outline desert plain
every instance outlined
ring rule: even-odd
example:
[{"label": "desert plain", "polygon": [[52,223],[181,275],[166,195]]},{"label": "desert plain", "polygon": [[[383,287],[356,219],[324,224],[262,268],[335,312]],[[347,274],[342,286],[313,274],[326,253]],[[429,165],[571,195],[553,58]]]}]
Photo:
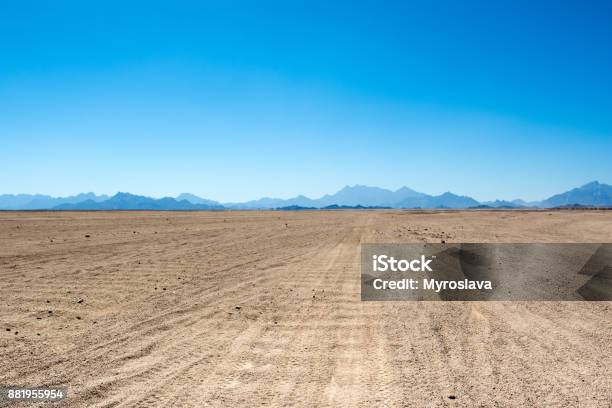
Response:
[{"label": "desert plain", "polygon": [[263,406],[428,407],[612,407],[612,302],[360,302],[360,243],[459,242],[612,242],[612,211],[379,211],[219,212],[0,212],[0,385],[68,387],[67,400],[49,406],[76,407],[243,407]]}]

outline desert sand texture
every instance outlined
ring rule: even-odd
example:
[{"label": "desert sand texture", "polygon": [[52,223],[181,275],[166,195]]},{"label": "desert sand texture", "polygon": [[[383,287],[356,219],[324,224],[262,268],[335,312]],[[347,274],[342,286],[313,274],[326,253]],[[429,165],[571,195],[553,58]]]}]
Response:
[{"label": "desert sand texture", "polygon": [[59,407],[251,407],[255,406],[434,407],[610,407],[612,403],[612,302],[360,302],[360,243],[445,242],[612,242],[612,211],[347,211],[250,212],[0,212],[0,385],[68,386],[68,397]]}]

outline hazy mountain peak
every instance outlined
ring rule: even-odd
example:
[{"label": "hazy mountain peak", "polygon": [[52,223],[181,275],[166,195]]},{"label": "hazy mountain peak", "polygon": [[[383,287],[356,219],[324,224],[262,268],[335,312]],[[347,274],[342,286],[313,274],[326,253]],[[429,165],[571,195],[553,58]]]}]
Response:
[{"label": "hazy mountain peak", "polygon": [[217,201],[206,199],[200,197],[190,193],[180,193],[176,198],[177,201],[180,201],[185,200],[193,204],[220,205]]},{"label": "hazy mountain peak", "polygon": [[417,193],[416,191],[412,189],[407,187],[408,186],[403,186],[401,187],[394,192],[397,193],[406,192],[411,193]]},{"label": "hazy mountain peak", "polygon": [[175,198],[178,200],[188,200],[186,201],[195,200],[201,200],[202,198],[190,193],[181,193]]},{"label": "hazy mountain peak", "polygon": [[568,206],[580,204],[581,205],[600,207],[612,206],[612,186],[594,181],[577,188],[575,188],[564,193],[555,195],[543,201],[542,205],[546,207]]},{"label": "hazy mountain peak", "polygon": [[603,185],[596,180],[585,184],[579,188],[589,188],[598,187],[602,185]]}]

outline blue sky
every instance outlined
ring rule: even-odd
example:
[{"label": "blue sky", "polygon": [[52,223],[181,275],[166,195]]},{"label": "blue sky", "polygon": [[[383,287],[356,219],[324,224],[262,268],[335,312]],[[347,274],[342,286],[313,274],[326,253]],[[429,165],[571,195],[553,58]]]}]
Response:
[{"label": "blue sky", "polygon": [[593,180],[612,183],[612,5],[608,2],[437,1],[433,2],[303,2],[299,1],[131,2],[4,1],[0,7],[0,193],[40,193],[66,195],[86,191],[111,194],[120,191],[159,196],[189,192],[220,201],[240,201],[264,196],[289,197],[300,194],[316,197],[333,192],[348,184],[366,184],[395,189],[404,185],[433,195],[449,190],[482,199],[540,199]]}]

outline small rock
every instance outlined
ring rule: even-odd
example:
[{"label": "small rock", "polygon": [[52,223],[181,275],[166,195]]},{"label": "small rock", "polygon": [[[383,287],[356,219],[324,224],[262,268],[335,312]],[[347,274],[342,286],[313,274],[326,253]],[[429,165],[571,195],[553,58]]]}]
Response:
[{"label": "small rock", "polygon": [[12,330],[10,328],[6,328],[6,331],[9,332]]},{"label": "small rock", "polygon": [[450,399],[453,400],[457,399],[456,398],[456,396],[452,395],[451,395],[447,397]]},{"label": "small rock", "polygon": [[85,238],[90,238],[90,236],[91,235],[87,234],[86,233]]},{"label": "small rock", "polygon": [[237,310],[240,310],[242,308],[239,306],[235,306],[236,311]]},{"label": "small rock", "polygon": [[84,300],[82,299],[80,299],[76,302],[80,304],[84,302]]},{"label": "small rock", "polygon": [[77,320],[81,320],[81,317],[79,316],[76,317]]}]

